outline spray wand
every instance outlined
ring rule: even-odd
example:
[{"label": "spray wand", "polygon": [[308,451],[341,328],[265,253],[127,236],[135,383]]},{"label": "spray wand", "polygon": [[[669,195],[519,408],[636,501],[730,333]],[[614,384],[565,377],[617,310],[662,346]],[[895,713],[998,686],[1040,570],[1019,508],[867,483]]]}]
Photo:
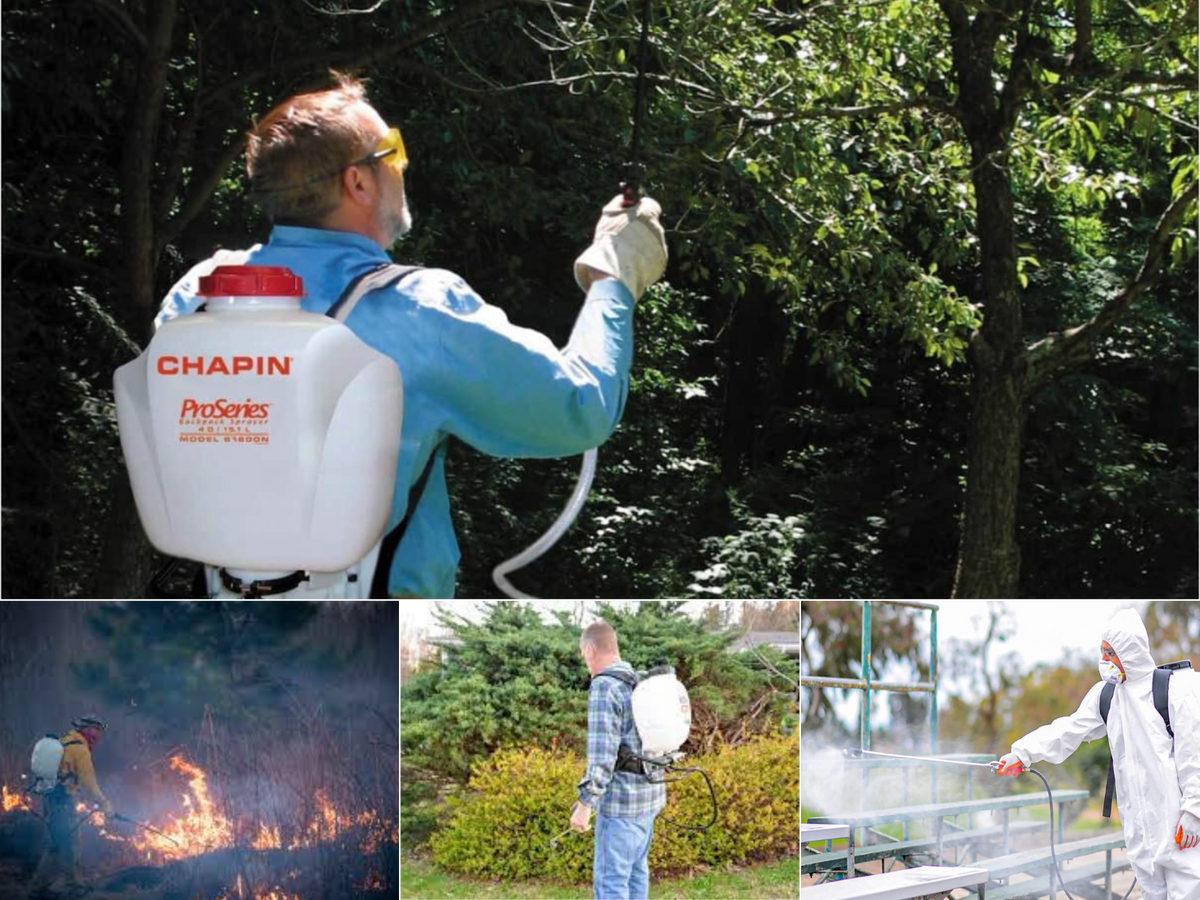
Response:
[{"label": "spray wand", "polygon": [[[864,755],[913,760],[938,764],[947,764],[977,766],[988,768],[996,775],[1002,763],[998,760],[985,763],[977,763],[933,757],[909,756],[868,751],[844,749],[842,754],[847,758],[860,758]],[[1055,871],[1058,877],[1059,885],[1069,900],[1076,900],[1067,889],[1057,859],[1054,843],[1054,803],[1052,791],[1045,776],[1034,768],[1016,768],[1013,774],[1018,775],[1024,772],[1034,774],[1042,781],[1048,796],[1050,819],[1050,849]],[[1136,878],[1122,900],[1126,900],[1137,882]],[[1182,839],[1182,828],[1176,836],[1176,842],[1180,843]]]},{"label": "spray wand", "polygon": [[114,813],[112,817],[113,819],[135,825],[145,830],[156,834],[173,843],[177,846],[182,847],[180,843],[163,832],[147,824],[119,814]]},{"label": "spray wand", "polygon": [[[492,572],[493,581],[503,594],[513,599],[537,599],[531,595],[523,593],[512,584],[507,576],[528,565],[548,551],[566,532],[574,522],[587,499],[595,474],[597,455],[596,447],[585,451],[575,486],[563,510],[551,526],[525,550],[496,566]],[[641,160],[641,127],[645,104],[645,81],[651,0],[644,0],[634,107],[634,119],[629,161],[625,168],[626,174],[619,184],[624,209],[636,206],[640,198],[642,176],[645,168]]]}]

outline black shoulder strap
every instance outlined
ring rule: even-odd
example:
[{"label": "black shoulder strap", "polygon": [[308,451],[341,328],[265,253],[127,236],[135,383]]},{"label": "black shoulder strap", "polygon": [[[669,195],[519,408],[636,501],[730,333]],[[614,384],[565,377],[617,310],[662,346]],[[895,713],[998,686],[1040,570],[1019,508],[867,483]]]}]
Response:
[{"label": "black shoulder strap", "polygon": [[[1102,816],[1111,819],[1112,804],[1115,792],[1115,772],[1111,754],[1112,752],[1110,742],[1110,761],[1108,769]],[[1106,725],[1116,685],[1110,682],[1105,684],[1100,697],[1100,711],[1102,718]]]},{"label": "black shoulder strap", "polygon": [[363,296],[370,292],[392,284],[396,284],[423,267],[393,264],[385,264],[368,271],[351,281],[337,301],[329,308],[326,315],[344,323]]},{"label": "black shoulder strap", "polygon": [[1153,699],[1154,705],[1162,718],[1167,729],[1168,734],[1173,740],[1173,732],[1170,722],[1168,700],[1169,682],[1174,670],[1160,668],[1156,668],[1153,673]]},{"label": "black shoulder strap", "polygon": [[[391,565],[397,549],[420,502],[433,468],[445,446],[444,442],[434,448],[420,476],[410,488],[405,516],[397,526],[383,538],[372,581],[370,597],[384,599],[388,598],[388,584]],[[351,281],[337,301],[332,304],[326,315],[344,324],[359,301],[370,292],[401,281],[422,268],[418,266],[407,266],[395,264],[384,264],[370,270]]]},{"label": "black shoulder strap", "polygon": [[619,681],[625,684],[632,689],[636,688],[638,681],[636,675],[628,675],[622,672],[610,672],[606,671],[594,676],[593,680],[596,678],[608,677]]},{"label": "black shoulder strap", "polygon": [[446,443],[443,439],[434,449],[416,482],[410,487],[405,515],[399,524],[383,538],[371,586],[370,597],[374,599],[387,599],[389,574],[396,551],[421,500],[426,486],[437,459],[444,454]]},{"label": "black shoulder strap", "polygon": [[[1174,671],[1170,669],[1156,668],[1153,673],[1153,699],[1155,707],[1164,721],[1169,736],[1173,739],[1173,731],[1170,724],[1168,702],[1169,680]],[[1111,755],[1111,744],[1110,746],[1110,761],[1102,815],[1107,818],[1111,818],[1111,810],[1115,789],[1115,770]],[[1114,684],[1109,683],[1105,685],[1100,698],[1100,712],[1106,724],[1115,688]]]}]

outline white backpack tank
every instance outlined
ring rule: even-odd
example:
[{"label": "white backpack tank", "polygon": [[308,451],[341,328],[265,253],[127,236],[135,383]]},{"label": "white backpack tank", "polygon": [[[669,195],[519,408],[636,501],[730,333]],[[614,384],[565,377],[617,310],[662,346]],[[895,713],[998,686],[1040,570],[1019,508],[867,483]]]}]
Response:
[{"label": "white backpack tank", "polygon": [[219,568],[245,583],[284,577],[300,570],[311,574],[304,586],[281,596],[366,597],[369,591],[375,560],[391,508],[400,441],[403,396],[401,376],[393,360],[369,347],[339,321],[300,310],[301,279],[282,267],[221,266],[199,281],[207,311],[170,320],[158,330],[144,353],[115,372],[114,385],[121,442],[141,522],[151,543],[162,553],[207,563],[210,596],[238,596],[220,587]]},{"label": "white backpack tank", "polygon": [[632,709],[636,727],[642,743],[643,755],[650,757],[661,757],[678,750],[688,738],[691,724],[691,710],[688,692],[675,675],[672,668],[664,672],[653,671],[645,678],[641,679],[632,694]]},{"label": "white backpack tank", "polygon": [[49,793],[57,786],[59,769],[64,753],[63,743],[54,735],[49,734],[37,741],[33,748],[31,762],[31,771],[34,781],[30,788],[31,792],[42,795]]}]

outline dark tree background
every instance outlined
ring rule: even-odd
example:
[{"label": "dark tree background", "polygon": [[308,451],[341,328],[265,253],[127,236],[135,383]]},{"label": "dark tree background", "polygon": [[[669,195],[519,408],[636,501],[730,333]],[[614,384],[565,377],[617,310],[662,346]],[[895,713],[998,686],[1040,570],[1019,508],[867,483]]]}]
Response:
[{"label": "dark tree background", "polygon": [[[575,529],[551,555],[518,577],[522,589],[557,597],[1196,596],[1196,4],[1157,0],[1139,5],[1084,0],[792,5],[748,0],[655,0],[647,71],[646,184],[664,206],[672,257],[665,284],[639,303],[633,391],[621,429],[602,449],[597,486]],[[157,300],[178,275],[214,250],[264,240],[269,228],[244,195],[243,134],[285,95],[324,84],[333,65],[369,76],[373,104],[406,135],[416,230],[395,251],[399,260],[452,268],[517,321],[565,341],[580,301],[569,272],[603,202],[613,196],[629,142],[641,3],[516,0],[337,2],[330,0],[13,0],[3,8],[3,592],[6,597],[139,597],[155,561],[138,525],[116,437],[110,375],[146,342]],[[574,461],[493,461],[455,444],[448,469],[463,558],[459,595],[492,596],[489,570],[548,526],[573,481]]]}]

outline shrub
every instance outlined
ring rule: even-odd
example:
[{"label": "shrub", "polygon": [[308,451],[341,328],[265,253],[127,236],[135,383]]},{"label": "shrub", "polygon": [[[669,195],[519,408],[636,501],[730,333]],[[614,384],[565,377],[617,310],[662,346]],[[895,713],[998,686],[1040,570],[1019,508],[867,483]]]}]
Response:
[{"label": "shrub", "polygon": [[[443,659],[408,679],[402,689],[402,752],[408,778],[450,779],[465,785],[476,765],[504,747],[560,745],[582,750],[586,727],[589,676],[577,649],[581,629],[563,612],[556,613],[557,623],[543,622],[535,606],[505,602],[489,606],[486,621],[477,624],[443,610],[438,621],[459,639],[444,650]],[[694,722],[693,743],[770,727],[788,708],[788,698],[750,655],[726,652],[738,636],[736,630],[711,631],[709,623],[692,619],[682,611],[680,602],[640,604],[633,613],[601,603],[593,607],[619,634],[623,659],[639,670],[663,664],[672,664],[691,694]],[[758,716],[743,716],[747,709],[762,710]],[[779,655],[775,665],[788,666],[788,661]]]},{"label": "shrub", "polygon": [[[541,877],[582,883],[591,879],[593,838],[572,833],[560,838],[556,849],[550,840],[564,830],[586,760],[568,751],[533,749],[507,749],[474,767],[468,790],[450,799],[444,823],[430,839],[434,861],[450,871],[508,880]],[[669,785],[667,807],[657,820],[649,867],[656,876],[692,871],[699,867],[770,859],[798,851],[799,811],[799,735],[787,736],[760,737],[734,748],[723,748],[688,762],[705,770],[712,780],[718,803],[718,821],[706,832],[680,830],[666,821],[701,825],[711,817],[709,791],[699,775]]]}]

